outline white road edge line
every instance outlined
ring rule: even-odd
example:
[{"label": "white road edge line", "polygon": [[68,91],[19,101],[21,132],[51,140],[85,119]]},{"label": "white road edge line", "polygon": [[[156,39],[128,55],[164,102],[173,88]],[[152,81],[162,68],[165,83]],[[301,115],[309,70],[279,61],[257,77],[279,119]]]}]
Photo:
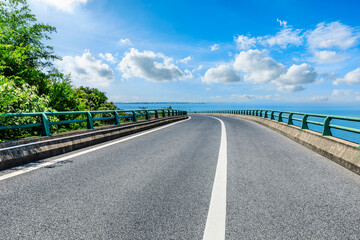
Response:
[{"label": "white road edge line", "polygon": [[109,146],[123,142],[154,132],[174,125],[177,124],[187,121],[191,119],[191,116],[187,119],[183,120],[173,123],[160,127],[144,132],[124,138],[113,142],[96,147],[89,149],[73,154],[58,158],[58,159],[38,164],[34,166],[29,166],[23,169],[13,172],[0,176],[0,181],[20,175],[29,172],[48,166],[54,164],[73,158],[81,155],[101,149]]},{"label": "white road edge line", "polygon": [[217,164],[215,177],[213,186],[208,214],[204,233],[203,240],[225,240],[226,214],[226,199],[227,177],[227,141],[226,130],[224,122],[216,117],[211,117],[218,120],[221,124],[221,138],[220,147]]}]

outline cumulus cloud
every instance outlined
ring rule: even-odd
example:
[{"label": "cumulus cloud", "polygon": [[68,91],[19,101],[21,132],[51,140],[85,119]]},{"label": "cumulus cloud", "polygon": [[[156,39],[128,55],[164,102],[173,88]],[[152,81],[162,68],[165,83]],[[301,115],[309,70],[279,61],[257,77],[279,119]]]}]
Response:
[{"label": "cumulus cloud", "polygon": [[282,74],[286,72],[286,67],[276,61],[270,57],[265,53],[258,50],[247,50],[249,51],[244,51],[237,55],[234,64],[234,68],[239,71],[246,73],[245,78],[246,81],[252,81],[258,83],[268,82],[272,80],[277,79]]},{"label": "cumulus cloud", "polygon": [[32,2],[44,4],[55,7],[56,8],[62,11],[69,12],[73,12],[76,7],[87,4],[88,0],[32,0]]},{"label": "cumulus cloud", "polygon": [[185,64],[187,64],[192,58],[193,57],[189,56],[183,59],[179,60],[179,62],[181,62]]},{"label": "cumulus cloud", "polygon": [[146,79],[151,81],[158,82],[174,81],[180,79],[184,77],[184,73],[175,65],[172,63],[173,59],[166,56],[160,53],[155,53],[151,51],[145,51],[141,52],[136,49],[132,48],[129,53],[128,51],[124,56],[117,68],[119,70],[123,73],[122,76],[123,78],[128,79],[133,77],[137,77]]},{"label": "cumulus cloud", "polygon": [[235,42],[236,42],[239,49],[241,50],[245,50],[250,49],[250,48],[255,47],[256,42],[256,38],[249,38],[248,36],[240,35],[236,37],[234,37]]},{"label": "cumulus cloud", "polygon": [[345,57],[338,54],[334,51],[329,51],[325,50],[323,51],[317,51],[314,53],[314,57],[309,59],[310,60],[314,62],[316,62],[320,64],[328,64],[340,62],[344,61],[346,59]]},{"label": "cumulus cloud", "polygon": [[314,49],[337,48],[343,49],[347,49],[354,46],[360,36],[354,29],[349,26],[342,24],[339,22],[332,22],[328,24],[323,22],[318,24],[314,30],[308,32],[307,41],[310,48]]},{"label": "cumulus cloud", "polygon": [[356,84],[360,84],[360,67],[348,73],[343,77],[345,78],[338,78],[332,83],[335,85],[342,84],[342,83],[350,85]]},{"label": "cumulus cloud", "polygon": [[283,65],[272,58],[265,52],[261,52],[258,50],[250,50],[246,51],[243,51],[238,54],[233,64],[235,70],[239,71],[244,74],[245,81],[256,83],[272,83],[278,85],[278,90],[285,92],[294,92],[304,90],[303,84],[315,83],[317,79],[318,75],[314,68],[308,64],[304,63],[299,65],[294,64],[288,69]]},{"label": "cumulus cloud", "polygon": [[97,59],[91,54],[89,50],[85,50],[83,55],[74,57],[70,56],[65,56],[62,60],[58,62],[59,67],[67,73],[71,73],[75,85],[79,86],[83,85],[93,87],[109,87],[111,83],[115,80],[114,71],[106,64],[102,63],[102,61]]},{"label": "cumulus cloud", "polygon": [[285,74],[282,75],[276,80],[275,81],[285,85],[289,85],[306,84],[315,82],[317,77],[317,73],[313,67],[305,63],[304,63],[300,65],[292,65]]},{"label": "cumulus cloud", "polygon": [[202,76],[202,82],[207,83],[234,83],[239,82],[242,80],[241,79],[231,66],[223,64],[215,68],[212,68],[208,69],[204,76],[203,78]]},{"label": "cumulus cloud", "polygon": [[295,92],[304,90],[303,84],[308,84],[313,83],[316,81],[317,77],[317,73],[313,67],[305,63],[304,63],[300,65],[293,65],[288,69],[286,73],[282,74],[279,78],[272,81],[274,83],[278,85],[278,90],[284,92]]},{"label": "cumulus cloud", "polygon": [[219,44],[215,44],[211,46],[210,45],[211,51],[215,51],[219,49]]},{"label": "cumulus cloud", "polygon": [[125,39],[120,39],[118,42],[119,45],[127,46],[125,45],[131,46],[132,44],[131,40],[127,38]]},{"label": "cumulus cloud", "polygon": [[114,56],[110,53],[104,53],[106,54],[100,53],[99,56],[103,59],[109,62],[114,64],[114,63],[118,62],[117,61]]},{"label": "cumulus cloud", "polygon": [[301,34],[302,31],[299,29],[295,29],[288,27],[287,28],[285,23],[285,28],[283,29],[274,36],[271,36],[259,37],[260,42],[264,45],[268,45],[271,47],[277,45],[283,48],[285,48],[289,45],[293,45],[297,46],[301,45],[303,41],[303,37]]}]

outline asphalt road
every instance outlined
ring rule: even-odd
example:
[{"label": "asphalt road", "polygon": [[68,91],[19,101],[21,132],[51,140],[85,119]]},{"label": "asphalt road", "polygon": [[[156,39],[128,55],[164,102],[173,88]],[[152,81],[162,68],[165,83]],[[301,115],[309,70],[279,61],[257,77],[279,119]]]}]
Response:
[{"label": "asphalt road", "polygon": [[[255,123],[226,117],[216,117],[222,120],[226,129],[226,158],[219,159],[219,150],[224,140],[220,120],[207,116],[192,116],[192,119],[131,139],[110,145],[106,143],[96,146],[105,146],[96,150],[92,147],[77,151],[78,155],[71,157],[74,153],[68,153],[65,161],[55,162],[64,155],[42,161],[53,164],[9,178],[0,180],[0,239],[202,239],[212,211],[224,211],[224,238],[229,239],[360,239],[360,177],[344,168],[281,135]],[[222,177],[227,185],[223,196],[213,190]],[[1,172],[0,178],[27,169],[29,165]],[[227,165],[227,172],[218,178],[220,160]],[[217,207],[216,202],[225,200],[226,208]],[[39,165],[31,163],[30,168]]]}]

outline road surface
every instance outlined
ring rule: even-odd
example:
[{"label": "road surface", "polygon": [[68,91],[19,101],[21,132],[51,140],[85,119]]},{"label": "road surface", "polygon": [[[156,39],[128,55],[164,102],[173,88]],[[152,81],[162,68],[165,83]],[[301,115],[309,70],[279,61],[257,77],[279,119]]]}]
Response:
[{"label": "road surface", "polygon": [[258,124],[243,120],[226,117],[191,116],[191,119],[135,135],[126,137],[32,164],[0,172],[0,239],[360,239],[360,177],[344,168],[281,135]]}]

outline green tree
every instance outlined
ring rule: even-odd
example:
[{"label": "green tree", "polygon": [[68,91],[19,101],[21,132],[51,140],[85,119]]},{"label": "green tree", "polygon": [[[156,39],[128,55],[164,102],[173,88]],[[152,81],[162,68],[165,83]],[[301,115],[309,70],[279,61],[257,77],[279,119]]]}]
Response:
[{"label": "green tree", "polygon": [[[108,102],[108,99],[105,94],[97,89],[85,87],[76,88],[72,86],[70,76],[59,72],[53,64],[53,60],[60,60],[59,56],[55,55],[53,47],[45,45],[43,40],[50,40],[49,34],[56,32],[56,28],[45,24],[37,23],[36,17],[31,12],[26,0],[1,0],[0,5],[0,113],[33,112],[56,111],[78,111],[101,110],[113,110],[118,108],[112,102]],[[0,131],[0,139],[13,139],[15,138],[34,135],[37,129],[23,129],[19,130]],[[35,117],[14,118],[5,117],[0,115],[0,125],[13,125],[40,122]],[[81,128],[85,124],[67,124],[69,125],[52,126],[53,132],[59,132],[68,130]],[[53,121],[73,119],[81,116],[72,115],[68,116],[51,117]]]},{"label": "green tree", "polygon": [[87,108],[82,110],[96,110],[103,106],[106,102],[107,103],[108,98],[106,96],[104,92],[102,92],[95,88],[83,87],[79,87],[78,89],[77,87],[78,98],[85,102],[85,108]]},{"label": "green tree", "polygon": [[53,66],[52,61],[60,58],[54,54],[53,47],[47,46],[43,43],[43,39],[50,40],[49,34],[56,31],[56,29],[48,25],[37,23],[35,15],[31,14],[31,10],[25,0],[8,0],[0,2],[0,74],[8,79],[13,81],[19,88],[25,83],[38,88],[38,95],[47,94],[51,83],[51,79],[60,77],[62,75],[57,75],[51,74],[45,71],[53,71]]}]

